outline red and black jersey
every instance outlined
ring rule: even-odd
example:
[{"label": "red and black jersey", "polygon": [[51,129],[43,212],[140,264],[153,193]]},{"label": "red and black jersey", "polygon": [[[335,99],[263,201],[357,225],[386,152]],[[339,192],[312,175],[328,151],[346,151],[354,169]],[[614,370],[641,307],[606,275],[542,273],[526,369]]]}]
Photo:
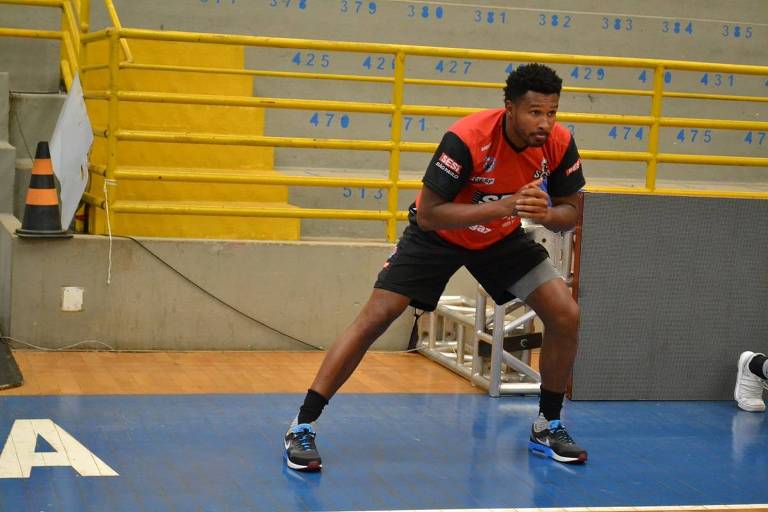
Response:
[{"label": "red and black jersey", "polygon": [[[443,138],[431,161],[422,182],[441,196],[456,203],[475,204],[497,200],[515,193],[526,184],[540,177],[544,179],[545,189],[551,197],[564,197],[579,191],[585,184],[579,154],[570,131],[558,123],[555,124],[545,144],[541,147],[527,147],[521,150],[516,149],[506,135],[504,124],[506,110],[502,108],[478,112],[461,119],[452,125]],[[472,249],[483,249],[509,235],[521,225],[520,217],[505,217],[469,227],[437,231],[438,235],[451,243]],[[417,208],[421,197],[419,193],[415,204]]]}]

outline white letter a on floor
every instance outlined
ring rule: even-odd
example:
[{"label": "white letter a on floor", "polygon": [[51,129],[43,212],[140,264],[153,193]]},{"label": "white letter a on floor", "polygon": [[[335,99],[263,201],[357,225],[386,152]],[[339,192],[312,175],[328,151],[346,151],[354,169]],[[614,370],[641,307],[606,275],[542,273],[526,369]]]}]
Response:
[{"label": "white letter a on floor", "polygon": [[[0,455],[0,478],[30,478],[32,467],[39,466],[69,466],[82,476],[86,477],[107,476],[119,476],[116,472],[67,432],[49,419],[19,419],[14,422],[10,434]],[[35,452],[38,436],[42,437],[55,451],[49,452]]]}]

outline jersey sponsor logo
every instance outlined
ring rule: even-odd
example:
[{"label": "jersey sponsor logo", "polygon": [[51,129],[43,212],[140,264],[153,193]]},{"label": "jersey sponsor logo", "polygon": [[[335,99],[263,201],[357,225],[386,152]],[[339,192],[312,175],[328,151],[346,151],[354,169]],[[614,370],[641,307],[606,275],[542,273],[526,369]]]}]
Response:
[{"label": "jersey sponsor logo", "polygon": [[492,178],[480,176],[474,176],[470,178],[470,181],[476,183],[480,183],[488,185],[495,183],[495,178]]},{"label": "jersey sponsor logo", "polygon": [[481,191],[476,191],[472,197],[472,202],[476,204],[491,202],[500,200],[506,197],[514,195],[513,193],[495,194],[485,193]]},{"label": "jersey sponsor logo", "polygon": [[484,234],[490,233],[493,230],[484,225],[472,225],[467,227],[469,228],[467,229],[474,231]]},{"label": "jersey sponsor logo", "polygon": [[442,153],[441,155],[435,163],[437,167],[448,174],[455,179],[459,179],[459,174],[462,168],[461,164],[460,164],[454,160],[445,153]]},{"label": "jersey sponsor logo", "polygon": [[492,171],[495,166],[496,162],[496,161],[495,157],[491,156],[489,156],[485,158],[483,165],[483,172],[486,173]]},{"label": "jersey sponsor logo", "polygon": [[575,172],[581,168],[581,161],[579,158],[572,166],[565,170],[565,175],[568,176],[574,172]]},{"label": "jersey sponsor logo", "polygon": [[548,163],[546,158],[542,158],[542,160],[539,169],[534,173],[533,178],[534,179],[542,178],[545,179],[550,175],[550,171]]}]

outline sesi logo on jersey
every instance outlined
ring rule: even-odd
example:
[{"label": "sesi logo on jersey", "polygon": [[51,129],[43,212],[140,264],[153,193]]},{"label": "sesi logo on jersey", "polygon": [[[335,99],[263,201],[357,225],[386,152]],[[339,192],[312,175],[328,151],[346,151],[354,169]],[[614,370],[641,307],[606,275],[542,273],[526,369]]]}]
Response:
[{"label": "sesi logo on jersey", "polygon": [[581,161],[579,158],[572,166],[565,170],[565,175],[568,176],[574,172],[580,169],[581,165]]},{"label": "sesi logo on jersey", "polygon": [[445,153],[442,153],[441,155],[435,163],[435,166],[442,170],[448,174],[452,177],[458,179],[462,166]]}]

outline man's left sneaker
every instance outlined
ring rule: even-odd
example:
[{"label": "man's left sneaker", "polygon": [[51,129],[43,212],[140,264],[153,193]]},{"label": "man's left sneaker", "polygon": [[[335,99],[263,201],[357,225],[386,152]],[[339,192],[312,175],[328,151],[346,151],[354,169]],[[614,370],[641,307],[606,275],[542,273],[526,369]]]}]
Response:
[{"label": "man's left sneaker", "polygon": [[542,453],[549,457],[557,461],[565,463],[583,463],[587,461],[588,457],[586,450],[578,446],[562,424],[560,420],[554,420],[547,422],[541,413],[534,425],[533,423],[529,444],[529,449],[536,452]]},{"label": "man's left sneaker", "polygon": [[315,442],[316,433],[312,424],[303,423],[301,424],[292,425],[285,434],[284,443],[285,450],[284,457],[286,464],[289,468],[300,471],[316,471],[321,470],[322,466],[321,458],[318,452]]}]

